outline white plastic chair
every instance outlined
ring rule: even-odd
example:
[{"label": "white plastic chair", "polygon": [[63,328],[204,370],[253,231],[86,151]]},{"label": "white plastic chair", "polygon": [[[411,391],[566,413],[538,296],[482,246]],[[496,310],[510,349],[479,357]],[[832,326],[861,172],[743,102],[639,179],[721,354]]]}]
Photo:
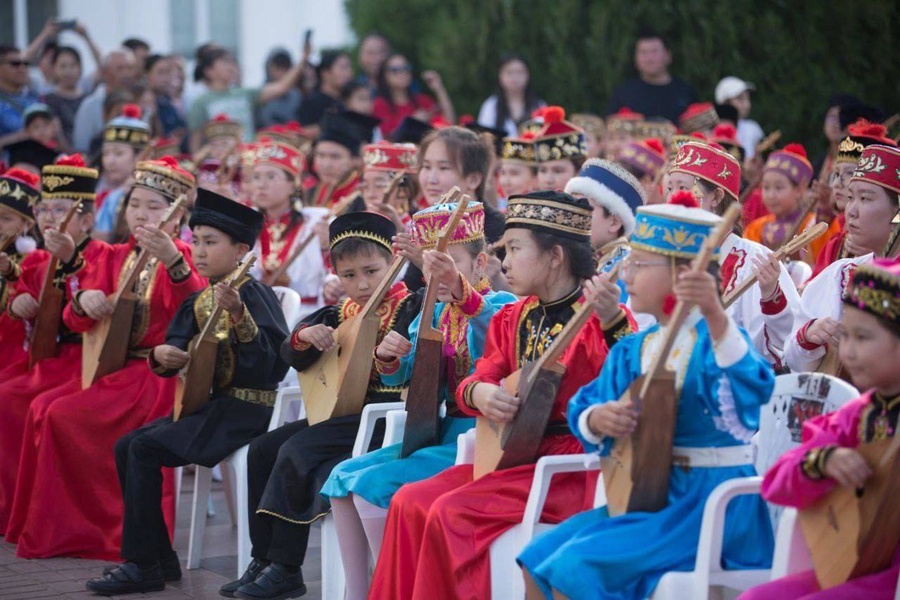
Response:
[{"label": "white plastic chair", "polygon": [[301,298],[298,292],[290,288],[281,286],[274,286],[272,289],[279,301],[283,311],[288,329],[292,330],[299,320],[301,312]]},{"label": "white plastic chair", "polygon": [[[366,453],[371,443],[377,421],[386,418],[386,426],[383,447],[398,443],[402,440],[406,414],[403,402],[370,404],[365,406],[361,415],[361,420],[351,455],[355,458]],[[323,600],[343,600],[345,593],[344,570],[333,517],[330,513],[322,519],[321,534],[322,596]]]},{"label": "white plastic chair", "polygon": [[[251,561],[250,552],[251,548],[249,536],[247,473],[247,455],[249,446],[243,446],[222,461],[226,492],[229,497],[233,494],[234,510],[234,522],[237,527],[238,546],[237,551],[238,558],[237,563],[238,578],[244,571]],[[198,465],[195,472],[194,491],[186,568],[194,569],[199,568],[207,516],[206,512],[210,495],[212,470]],[[302,400],[299,386],[279,389],[268,429],[269,432],[284,424],[286,416],[292,402]]]},{"label": "white plastic chair", "polygon": [[[756,467],[758,473],[764,473],[782,453],[799,444],[802,419],[835,410],[860,394],[854,387],[837,378],[818,373],[793,373],[777,376],[770,402],[761,408]],[[735,497],[746,494],[758,494],[762,477],[749,477],[724,482],[711,493],[705,504],[695,569],[691,572],[671,572],[664,575],[652,596],[653,600],[661,600],[689,598],[700,600],[708,598],[710,586],[721,586],[741,590],[766,582],[771,576],[771,570],[726,570],[721,568],[721,552],[725,513],[729,502]],[[537,462],[534,478],[522,522],[503,534],[491,547],[491,569],[492,591],[495,597],[520,598],[524,596],[524,584],[514,559],[535,534],[553,527],[539,522],[552,476],[561,473],[600,469],[597,455],[581,455],[544,456]],[[605,505],[606,496],[601,474],[595,494],[594,508]],[[779,511],[775,511],[773,523],[777,523]]]}]

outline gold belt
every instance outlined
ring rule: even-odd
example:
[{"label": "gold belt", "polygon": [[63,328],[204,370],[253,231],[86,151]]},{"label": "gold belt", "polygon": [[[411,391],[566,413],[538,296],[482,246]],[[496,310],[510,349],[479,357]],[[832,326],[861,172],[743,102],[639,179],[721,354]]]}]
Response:
[{"label": "gold belt", "polygon": [[224,390],[225,394],[236,398],[240,400],[269,407],[273,407],[277,397],[277,391],[273,390],[262,390],[232,387]]}]

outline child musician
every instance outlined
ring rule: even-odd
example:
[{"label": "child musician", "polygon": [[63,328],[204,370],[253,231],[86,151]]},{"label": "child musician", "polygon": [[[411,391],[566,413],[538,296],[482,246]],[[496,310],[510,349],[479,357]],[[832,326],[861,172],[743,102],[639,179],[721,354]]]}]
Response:
[{"label": "child musician", "polygon": [[785,346],[785,362],[793,371],[816,371],[828,350],[840,344],[840,323],[843,305],[841,299],[854,269],[859,265],[871,262],[874,257],[896,258],[900,227],[893,222],[900,209],[900,185],[895,172],[900,169],[900,148],[875,144],[863,149],[856,169],[848,186],[850,198],[845,211],[847,222],[847,240],[855,246],[865,248],[869,253],[853,258],[839,259],[826,268],[807,285],[802,297],[794,329],[788,337]]},{"label": "child musician", "polygon": [[[721,248],[723,255],[720,260],[721,292],[726,297],[734,291],[750,276],[758,275],[758,282],[740,296],[726,309],[739,326],[747,330],[756,349],[777,366],[781,364],[784,342],[790,333],[800,301],[796,288],[785,266],[774,259],[763,245],[741,237],[739,226],[727,236]],[[731,204],[738,201],[741,172],[740,164],[732,155],[715,146],[697,141],[688,141],[680,146],[671,166],[666,183],[667,201],[673,201],[678,192],[690,191],[700,208],[721,216]]]},{"label": "child musician", "polygon": [[[364,598],[367,592],[369,547],[378,556],[386,516],[391,497],[403,484],[428,478],[453,465],[456,455],[457,437],[475,425],[474,420],[462,414],[452,400],[456,384],[472,372],[475,362],[482,354],[489,320],[501,307],[517,300],[511,293],[492,291],[485,275],[487,260],[485,252],[483,206],[477,202],[468,205],[461,221],[453,233],[446,254],[433,251],[443,230],[456,208],[457,204],[438,204],[416,213],[413,218],[413,235],[419,247],[424,249],[425,272],[433,275],[439,288],[431,324],[443,334],[443,365],[434,365],[446,374],[446,385],[441,391],[441,401],[446,403],[447,415],[442,419],[439,444],[418,450],[406,458],[400,458],[401,444],[390,446],[344,462],[336,467],[321,491],[331,501],[347,582],[348,598]],[[385,385],[408,385],[412,376],[417,335],[422,322],[420,314],[409,326],[408,338],[398,331],[390,331],[375,351],[376,366]]]},{"label": "child musician", "polygon": [[218,341],[213,388],[209,401],[193,413],[173,421],[171,416],[163,417],[120,438],[115,445],[116,467],[125,508],[122,538],[122,557],[125,562],[86,583],[87,590],[106,595],[163,590],[166,582],[181,579],[180,565],[172,547],[162,508],[163,486],[162,468],[194,464],[211,467],[267,429],[278,385],[289,368],[279,357],[280,346],[288,334],[280,304],[271,288],[246,275],[232,284],[239,262],[255,243],[263,226],[262,214],[206,189],[200,190],[189,224],[193,232],[193,257],[199,274],[208,279],[211,285],[185,299],[167,327],[165,343],[155,347],[148,357],[151,370],[160,377],[174,377],[190,360],[189,345],[218,306],[224,311],[214,330]]},{"label": "child musician", "polygon": [[[856,269],[843,295],[844,309],[840,350],[841,361],[858,387],[867,391],[835,412],[810,419],[803,424],[802,444],[782,456],[766,474],[762,486],[762,495],[767,501],[803,510],[839,486],[861,489],[873,474],[873,467],[856,451],[861,445],[895,438],[900,412],[900,375],[896,367],[900,362],[900,262],[888,259],[877,259]],[[820,589],[814,571],[796,573],[753,589],[740,596],[740,600],[822,600],[846,598],[866,598],[872,600],[888,600],[894,598],[900,567],[900,554],[895,549],[890,566],[882,571],[858,577],[824,591]]]},{"label": "child musician", "polygon": [[[219,592],[226,597],[267,599],[298,597],[306,591],[301,570],[305,557],[311,525],[330,511],[326,499],[318,493],[334,466],[350,456],[360,422],[360,414],[330,418],[312,425],[305,419],[291,423],[257,438],[251,443],[248,457],[249,517],[253,560],[242,577],[222,587]],[[303,319],[282,346],[282,356],[299,371],[312,366],[334,343],[333,332],[338,326],[359,313],[388,272],[392,261],[391,240],[396,231],[393,221],[375,213],[355,212],[340,216],[329,225],[331,257],[336,272],[349,297],[336,306],[326,306]],[[421,308],[421,300],[409,293],[404,284],[394,283],[376,310],[379,320],[378,343],[392,328],[405,332]],[[373,367],[369,381],[366,402],[384,402],[398,400],[401,387],[383,385]],[[373,436],[373,444],[381,444],[381,435]]]},{"label": "child musician", "polygon": [[[649,369],[667,334],[666,330],[676,299],[694,306],[678,333],[665,367],[675,373],[675,391],[678,397],[674,436],[673,464],[668,481],[668,506],[657,512],[635,512],[609,518],[606,506],[582,513],[535,539],[518,558],[526,570],[529,597],[606,598],[648,598],[664,572],[693,569],[705,499],[719,483],[731,478],[754,475],[751,438],[759,424],[759,407],[768,400],[775,381],[770,366],[752,347],[747,336],[725,312],[720,302],[716,278],[709,272],[692,273],[687,266],[720,219],[704,210],[676,205],[657,205],[639,208],[624,275],[635,310],[652,314],[660,325],[622,340],[613,347],[601,375],[580,389],[568,406],[568,423],[586,451],[608,455],[617,439],[633,434],[638,418],[632,398],[621,398],[631,384]],[[723,549],[724,563],[732,568],[763,568],[769,563],[774,542],[766,506],[760,499],[744,497],[731,502]]]},{"label": "child musician", "polygon": [[[589,201],[560,192],[543,191],[510,198],[506,219],[504,268],[512,291],[524,299],[501,308],[489,323],[484,353],[473,373],[458,385],[455,398],[460,410],[468,416],[483,416],[498,424],[511,421],[519,409],[521,400],[503,390],[501,381],[544,353],[578,309],[583,297],[604,315],[593,314],[560,358],[566,369],[555,397],[550,420],[538,451],[538,456],[577,453],[580,447],[563,420],[571,394],[598,374],[611,344],[634,329],[628,311],[618,303],[619,287],[604,278],[591,278],[595,270],[590,243],[591,210]],[[534,463],[493,472],[473,481],[473,464],[454,466],[429,479],[403,486],[391,500],[383,543],[370,592],[370,598],[488,598],[490,594],[490,544],[521,520],[535,470]],[[561,520],[586,507],[585,493],[588,479],[583,473],[556,477],[543,516],[552,522]],[[583,292],[582,281],[590,279]]]},{"label": "child musician", "polygon": [[293,205],[305,163],[301,152],[289,145],[264,139],[249,146],[244,155],[244,163],[250,172],[248,181],[253,205],[265,215],[265,225],[253,250],[259,259],[252,271],[254,276],[269,285],[291,287],[301,296],[301,318],[320,306],[319,293],[327,274],[318,238],[311,239],[299,256],[293,260],[281,276],[275,279],[274,275],[293,256],[296,249],[314,233],[316,225],[327,213],[326,209]]},{"label": "child musician", "polygon": [[[51,258],[58,258],[57,266],[50,283],[62,292],[62,311],[90,270],[90,265],[98,260],[109,246],[91,238],[97,171],[85,167],[82,157],[77,155],[59,157],[56,164],[44,166],[40,199],[34,209],[37,222],[43,233],[45,248],[31,252],[19,265],[15,291],[3,320],[22,327],[25,346],[15,361],[7,364],[0,375],[0,456],[19,457],[25,437],[30,405],[44,392],[70,393],[81,389],[81,375],[82,347],[80,334],[74,332],[61,321],[61,313],[49,314],[50,305],[39,306]],[[0,532],[7,531],[7,540],[12,541],[8,529],[21,461],[15,459],[0,461]],[[31,351],[35,340],[30,335],[36,319],[43,310],[42,318],[58,319],[56,355],[40,359],[29,369]],[[65,217],[78,200],[81,206],[62,233],[59,229]]]},{"label": "child musician", "polygon": [[[63,313],[64,322],[73,332],[83,333],[97,326],[98,321],[112,314],[115,308],[110,298],[115,296],[121,278],[128,273],[142,251],[150,258],[135,281],[136,309],[129,333],[127,360],[121,369],[100,378],[85,389],[46,392],[33,400],[28,413],[13,507],[7,530],[6,540],[18,544],[17,554],[28,559],[66,555],[115,560],[121,545],[122,498],[114,485],[116,470],[112,449],[116,440],[123,434],[171,412],[176,382],[157,378],[147,367],[146,359],[153,348],[163,342],[165,330],[183,300],[206,285],[194,270],[188,245],[173,237],[178,219],[172,221],[165,232],[157,226],[175,199],[194,190],[194,177],[177,167],[173,158],[165,157],[159,161],[140,162],[134,173],[134,185],[127,198],[124,214],[131,236],[127,243],[112,245],[91,266]],[[79,489],[77,494],[62,492]]]}]

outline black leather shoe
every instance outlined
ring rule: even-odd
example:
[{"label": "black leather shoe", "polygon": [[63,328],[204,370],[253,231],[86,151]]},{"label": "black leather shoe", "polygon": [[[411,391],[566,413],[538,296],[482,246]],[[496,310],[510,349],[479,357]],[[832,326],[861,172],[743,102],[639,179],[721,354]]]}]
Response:
[{"label": "black leather shoe", "polygon": [[301,597],[306,594],[307,589],[303,581],[302,571],[298,570],[295,574],[289,573],[284,566],[278,563],[272,563],[264,569],[254,581],[238,588],[235,593],[235,597],[250,600],[284,600]]},{"label": "black leather shoe", "polygon": [[[182,580],[182,574],[180,566],[180,562],[177,554],[173,551],[170,555],[160,560],[160,565],[164,582],[176,582]],[[103,577],[119,566],[117,565],[111,565],[104,568],[103,573]]]},{"label": "black leather shoe", "polygon": [[111,569],[100,578],[95,578],[86,582],[86,588],[90,591],[103,595],[114,595],[145,592],[162,591],[165,587],[165,583],[159,563],[148,568],[142,568],[132,562],[126,562]]},{"label": "black leather shoe", "polygon": [[236,598],[235,593],[237,589],[256,580],[260,573],[268,566],[268,562],[259,560],[254,558],[249,565],[243,574],[239,579],[226,584],[221,587],[219,591],[220,595],[229,598]]}]

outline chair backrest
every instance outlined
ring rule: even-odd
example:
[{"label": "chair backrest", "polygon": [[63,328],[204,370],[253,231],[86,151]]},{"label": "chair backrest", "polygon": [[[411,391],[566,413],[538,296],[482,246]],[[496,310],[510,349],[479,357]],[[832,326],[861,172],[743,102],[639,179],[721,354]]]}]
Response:
[{"label": "chair backrest", "polygon": [[760,408],[760,423],[756,461],[757,472],[762,476],[782,454],[800,444],[803,423],[806,419],[835,411],[849,401],[859,396],[858,390],[848,383],[838,378],[820,373],[792,373],[777,376],[773,392],[768,403]]},{"label": "chair backrest", "polygon": [[288,328],[292,330],[300,319],[301,303],[301,297],[296,291],[290,288],[279,286],[273,286],[273,290],[281,305]]},{"label": "chair backrest", "polygon": [[291,407],[293,403],[302,400],[302,394],[299,386],[293,386],[291,387],[284,387],[278,390],[277,396],[268,430],[271,431],[283,425],[287,422],[292,421],[289,417]]},{"label": "chair backrest", "polygon": [[[760,409],[760,428],[756,438],[757,446],[755,465],[758,475],[764,475],[780,456],[800,444],[803,423],[806,419],[835,411],[849,401],[859,396],[858,390],[848,383],[836,377],[820,373],[792,373],[777,376],[769,402]],[[769,511],[772,525],[777,529],[784,507],[769,503]]]}]

